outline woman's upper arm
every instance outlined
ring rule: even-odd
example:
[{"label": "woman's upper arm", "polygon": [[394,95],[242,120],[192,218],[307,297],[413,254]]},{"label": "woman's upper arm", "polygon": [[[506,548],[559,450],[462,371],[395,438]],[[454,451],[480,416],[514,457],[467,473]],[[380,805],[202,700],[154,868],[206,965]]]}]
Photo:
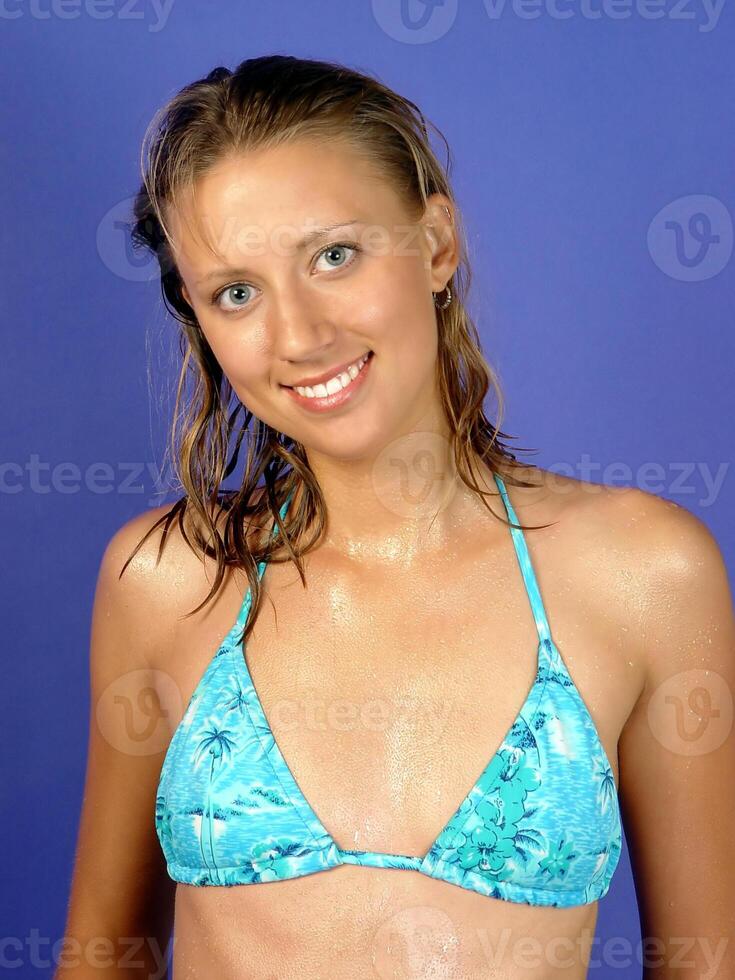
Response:
[{"label": "woman's upper arm", "polygon": [[[67,940],[57,976],[165,976],[166,945],[170,939],[175,883],[168,877],[155,830],[154,816],[157,783],[167,743],[167,725],[162,725],[153,664],[160,661],[161,644],[166,642],[166,627],[160,611],[160,576],[166,572],[156,569],[155,557],[160,533],[155,531],[119,579],[121,568],[137,542],[165,508],[159,508],[129,521],[111,538],[101,561],[94,598],[89,658],[90,704],[86,774],[65,935]],[[93,968],[93,962],[110,964],[108,969]]]},{"label": "woman's upper arm", "polygon": [[634,522],[639,552],[635,573],[640,584],[637,622],[646,674],[646,685],[621,734],[618,747],[622,812],[640,910],[644,947],[644,978],[735,978],[735,729],[733,723],[733,699],[735,695],[735,618],[726,568],[717,544],[706,526],[691,513],[667,501],[640,494],[640,520]]}]

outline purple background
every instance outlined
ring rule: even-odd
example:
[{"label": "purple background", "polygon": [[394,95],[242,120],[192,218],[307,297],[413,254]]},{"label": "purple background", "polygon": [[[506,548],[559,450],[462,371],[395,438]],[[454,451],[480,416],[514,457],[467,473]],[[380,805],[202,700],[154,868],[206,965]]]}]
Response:
[{"label": "purple background", "polygon": [[[37,929],[43,959],[62,934],[82,793],[88,725],[88,640],[95,580],[105,543],[127,518],[168,500],[158,483],[175,371],[174,325],[164,314],[157,285],[126,245],[124,209],[137,188],[139,145],[154,109],[178,89],[215,66],[270,52],[340,61],[372,73],[419,104],[450,141],[453,183],[468,231],[474,280],[471,303],[490,362],[499,370],[508,406],[503,425],[524,446],[537,447],[536,464],[594,481],[642,486],[692,509],[714,532],[731,570],[735,563],[732,390],[735,345],[732,317],[735,129],[732,125],[734,16],[731,5],[713,27],[704,4],[691,0],[677,17],[674,2],[664,2],[661,20],[646,19],[641,1],[607,6],[559,0],[562,20],[551,5],[508,5],[496,18],[491,3],[444,3],[416,30],[401,23],[399,2],[310,3],[175,2],[166,16],[147,3],[114,1],[99,20],[92,5],[7,2],[0,18],[2,37],[2,257],[4,434],[2,452],[4,642],[3,885],[0,932],[24,945],[5,949],[19,976],[51,976],[51,967],[34,966],[27,942]],[[627,851],[599,912],[597,950],[612,936],[640,939]],[[590,977],[640,978],[640,965],[591,969]],[[720,240],[703,248],[690,236],[707,225]],[[418,20],[425,5],[410,0],[409,14]],[[706,486],[722,466],[717,493]],[[685,253],[673,247],[680,229]]]}]

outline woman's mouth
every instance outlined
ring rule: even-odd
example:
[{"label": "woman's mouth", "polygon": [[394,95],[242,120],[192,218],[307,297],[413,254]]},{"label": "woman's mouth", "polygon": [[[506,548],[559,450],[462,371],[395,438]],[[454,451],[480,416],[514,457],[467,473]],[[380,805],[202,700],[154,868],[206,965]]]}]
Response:
[{"label": "woman's mouth", "polygon": [[346,370],[322,383],[313,386],[297,387],[283,386],[293,400],[307,410],[318,413],[329,411],[352,400],[354,396],[363,386],[369,373],[374,352],[370,350],[346,369]]}]

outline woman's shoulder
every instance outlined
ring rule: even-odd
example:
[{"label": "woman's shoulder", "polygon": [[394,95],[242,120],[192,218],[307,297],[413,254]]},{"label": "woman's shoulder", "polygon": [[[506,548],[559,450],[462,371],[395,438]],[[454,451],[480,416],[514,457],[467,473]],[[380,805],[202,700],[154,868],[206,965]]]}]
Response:
[{"label": "woman's shoulder", "polygon": [[671,626],[672,602],[695,602],[708,591],[726,594],[727,572],[720,547],[705,521],[681,504],[656,493],[634,486],[614,486],[580,479],[535,467],[512,471],[534,485],[527,487],[508,486],[521,525],[548,525],[542,530],[525,532],[531,548],[537,539],[548,564],[561,575],[587,608],[596,608],[628,630],[633,619],[641,637],[658,622],[663,635]]},{"label": "woman's shoulder", "polygon": [[143,588],[157,587],[171,579],[190,554],[193,560],[197,560],[186,541],[182,523],[189,538],[194,525],[190,515],[183,511],[181,522],[178,510],[174,510],[174,505],[163,505],[158,507],[150,508],[134,516],[118,527],[107,542],[103,557],[103,563],[109,566],[110,572],[116,572],[121,582],[125,580],[130,588]]},{"label": "woman's shoulder", "polygon": [[[203,552],[197,541],[211,542],[211,530],[191,507],[184,507],[181,499],[177,503],[150,508],[130,518],[113,533],[106,543],[100,566],[100,580],[118,605],[143,622],[167,630],[174,620],[201,603],[210,592],[217,570],[215,558]],[[224,536],[229,510],[223,503],[210,502],[210,519],[220,538]],[[257,502],[262,491],[258,487],[251,496],[251,502]],[[246,537],[255,532],[255,527],[246,530]]]},{"label": "woman's shoulder", "polygon": [[554,523],[579,545],[589,541],[620,548],[623,553],[631,557],[642,551],[661,560],[678,552],[682,559],[714,544],[714,539],[706,523],[682,504],[637,486],[625,486],[597,483],[533,466],[505,468],[503,472],[532,484],[527,487],[507,484],[521,523],[538,524]]},{"label": "woman's shoulder", "polygon": [[[179,513],[169,504],[148,509],[123,522],[107,540],[99,566],[95,603],[103,617],[113,619],[130,639],[131,655],[155,667],[165,652],[167,638],[174,635],[178,621],[203,602],[211,590],[216,575],[216,560],[192,546],[197,522],[186,510],[179,521]],[[218,505],[212,511],[214,525],[222,532],[226,518],[226,510]]]}]

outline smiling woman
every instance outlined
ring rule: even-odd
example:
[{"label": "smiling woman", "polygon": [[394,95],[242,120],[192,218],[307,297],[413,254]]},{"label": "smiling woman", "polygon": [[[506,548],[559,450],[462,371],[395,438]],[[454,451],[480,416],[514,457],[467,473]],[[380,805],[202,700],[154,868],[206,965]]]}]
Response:
[{"label": "smiling woman", "polygon": [[[182,326],[187,351],[179,389],[192,367],[198,376],[197,392],[185,413],[175,408],[182,432],[173,431],[179,475],[186,493],[172,510],[182,524],[187,511],[215,542],[219,537],[210,505],[226,512],[219,570],[232,558],[247,571],[256,619],[260,593],[255,561],[241,537],[246,517],[258,525],[277,512],[276,500],[301,485],[300,503],[291,516],[294,538],[311,526],[315,542],[320,537],[327,508],[317,470],[331,457],[354,460],[355,472],[369,473],[376,455],[404,427],[423,427],[446,438],[445,463],[479,495],[490,471],[516,458],[504,444],[508,437],[484,416],[484,400],[492,387],[502,416],[503,400],[497,378],[480,351],[479,336],[463,302],[471,274],[460,218],[446,175],[429,145],[427,123],[419,109],[375,80],[339,66],[278,56],[248,60],[233,73],[217,68],[204,80],[188,86],[152,120],[143,152],[144,183],[135,205],[134,244],[154,250],[160,263],[163,293]],[[220,485],[235,463],[226,458],[228,443],[248,436],[252,450],[239,491],[222,495]],[[343,373],[370,356],[349,385]],[[523,477],[509,475],[510,482],[523,487]],[[253,493],[262,479],[267,492]],[[221,585],[218,573],[210,595]]]},{"label": "smiling woman", "polygon": [[[735,621],[721,554],[704,526],[684,510],[638,490],[616,492],[518,463],[501,428],[503,397],[466,306],[471,273],[460,213],[418,107],[374,79],[338,65],[273,55],[218,69],[183,89],[152,121],[144,148],[132,240],[157,256],[165,301],[181,328],[183,359],[172,437],[182,499],[130,521],[111,540],[101,565],[93,631],[90,759],[68,929],[77,938],[143,935],[165,944],[173,930],[175,975],[225,978],[427,976],[581,980],[586,976],[598,901],[608,893],[621,856],[625,818],[646,934],[665,956],[646,976],[664,977],[685,924],[700,944],[688,952],[694,976],[714,962],[727,974],[735,854],[727,820],[699,833],[703,809],[734,810],[732,704]],[[154,750],[122,753],[108,734],[124,721],[105,714],[106,739],[97,731],[102,694],[121,672],[161,699]],[[696,758],[669,718],[650,712],[661,692],[686,701],[692,687],[706,688],[721,737]],[[248,455],[236,490],[224,489],[245,440]],[[499,402],[495,424],[484,413],[491,389]]]}]

